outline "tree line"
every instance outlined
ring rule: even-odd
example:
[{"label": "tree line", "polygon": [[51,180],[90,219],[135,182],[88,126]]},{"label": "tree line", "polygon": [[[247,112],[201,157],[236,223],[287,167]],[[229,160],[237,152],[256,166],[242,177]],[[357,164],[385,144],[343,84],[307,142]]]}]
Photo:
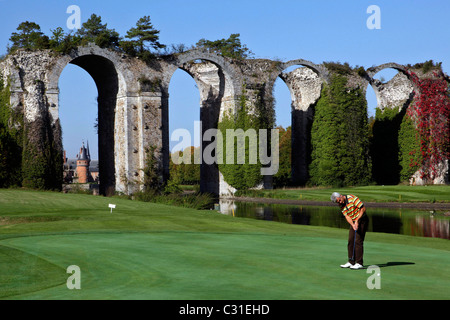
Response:
[{"label": "tree line", "polygon": [[244,45],[240,41],[240,34],[231,34],[229,38],[210,41],[212,40],[201,39],[193,46],[187,46],[184,44],[173,44],[169,46],[161,43],[159,39],[159,35],[160,31],[153,26],[150,16],[144,16],[137,21],[135,26],[129,29],[123,38],[115,29],[108,28],[107,23],[103,23],[100,15],[92,14],[86,22],[82,23],[81,28],[74,32],[72,31],[66,33],[61,26],[51,30],[51,35],[49,36],[42,32],[41,28],[37,23],[28,21],[20,23],[16,31],[12,33],[7,50],[8,54],[14,52],[19,49],[34,50],[50,49],[61,54],[67,54],[78,47],[93,43],[102,48],[106,48],[125,53],[131,56],[140,58],[145,61],[149,61],[157,55],[166,55],[176,53],[180,53],[193,48],[203,48],[232,59],[243,59],[248,58],[254,54]]}]

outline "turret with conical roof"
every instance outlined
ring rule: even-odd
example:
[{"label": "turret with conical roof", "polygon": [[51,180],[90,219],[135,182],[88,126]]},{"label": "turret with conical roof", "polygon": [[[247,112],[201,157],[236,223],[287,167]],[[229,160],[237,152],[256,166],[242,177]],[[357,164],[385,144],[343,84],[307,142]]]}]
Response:
[{"label": "turret with conical roof", "polygon": [[84,141],[83,144],[81,148],[80,149],[80,154],[78,155],[77,164],[77,169],[78,183],[85,183],[89,182],[89,172],[90,158],[89,149],[84,146]]}]

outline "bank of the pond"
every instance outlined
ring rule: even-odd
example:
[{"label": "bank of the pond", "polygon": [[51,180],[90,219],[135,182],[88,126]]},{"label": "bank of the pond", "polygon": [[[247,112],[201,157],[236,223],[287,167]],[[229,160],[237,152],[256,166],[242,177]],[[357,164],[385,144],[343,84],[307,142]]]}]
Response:
[{"label": "bank of the pond", "polygon": [[[330,201],[303,200],[285,199],[276,198],[254,197],[223,197],[220,199],[226,200],[242,202],[249,202],[271,204],[299,205],[314,206],[337,206]],[[364,202],[366,207],[379,208],[402,208],[426,210],[446,210],[450,211],[450,203],[442,202],[431,203],[421,202]]]},{"label": "bank of the pond", "polygon": [[450,210],[450,185],[411,186],[407,185],[372,185],[368,186],[359,186],[338,188],[324,187],[284,188],[276,189],[272,189],[240,191],[233,197],[258,198],[270,199],[265,201],[275,201],[271,203],[279,203],[313,205],[332,205],[330,202],[330,195],[334,192],[338,192],[341,194],[353,194],[357,196],[369,207],[402,208],[412,208],[429,210]]}]

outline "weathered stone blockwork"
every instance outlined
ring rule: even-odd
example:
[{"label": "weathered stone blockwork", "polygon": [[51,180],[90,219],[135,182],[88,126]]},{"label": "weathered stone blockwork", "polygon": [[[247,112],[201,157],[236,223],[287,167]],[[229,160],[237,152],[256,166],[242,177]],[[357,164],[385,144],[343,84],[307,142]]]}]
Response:
[{"label": "weathered stone blockwork", "polygon": [[[48,50],[31,52],[20,50],[0,63],[0,75],[11,84],[11,108],[22,111],[24,115],[24,124],[28,129],[39,124],[38,119],[48,117],[52,123],[53,137],[56,146],[62,154],[61,129],[59,125],[59,77],[63,69],[70,63],[80,66],[92,76],[98,88],[99,126],[99,145],[101,192],[109,195],[116,191],[131,194],[142,187],[146,153],[150,146],[155,146],[162,179],[167,179],[169,172],[169,135],[168,131],[169,89],[170,79],[178,67],[190,74],[196,82],[200,92],[200,111],[203,133],[210,128],[216,128],[219,121],[225,110],[235,110],[244,87],[250,105],[260,98],[273,109],[273,98],[272,93],[275,80],[279,77],[285,82],[291,92],[292,104],[292,115],[293,179],[299,183],[304,183],[307,177],[307,166],[309,131],[312,120],[314,106],[320,96],[322,83],[330,78],[330,71],[324,66],[301,59],[283,62],[260,59],[235,61],[201,50],[193,50],[170,56],[157,58],[150,64],[114,51],[90,45],[76,49],[68,55],[59,55]],[[369,84],[374,88],[380,108],[406,106],[413,96],[413,87],[404,73],[405,67],[391,63],[368,69],[366,75],[358,76],[355,72],[353,86],[363,86],[364,93]],[[227,185],[215,164],[201,164],[201,190],[219,194],[229,194],[234,189]],[[394,68],[401,72],[386,85],[373,78],[374,74],[385,68]],[[306,67],[289,72],[283,71],[292,66]],[[48,135],[39,139],[50,139]]]}]

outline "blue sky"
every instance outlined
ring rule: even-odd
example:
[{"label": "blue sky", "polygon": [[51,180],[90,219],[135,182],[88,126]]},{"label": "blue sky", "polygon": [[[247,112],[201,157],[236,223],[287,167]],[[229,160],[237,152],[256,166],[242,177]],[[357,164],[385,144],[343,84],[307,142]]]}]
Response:
[{"label": "blue sky", "polygon": [[[11,34],[21,22],[28,20],[39,24],[43,32],[49,35],[50,30],[60,26],[69,32],[66,23],[70,15],[65,12],[70,5],[78,5],[81,10],[81,21],[86,21],[92,13],[100,15],[103,22],[123,36],[143,15],[149,15],[155,28],[160,30],[160,42],[167,44],[181,44],[192,45],[202,38],[213,40],[226,38],[233,33],[240,33],[242,42],[259,58],[279,59],[283,61],[301,58],[317,63],[328,61],[348,62],[352,66],[360,65],[366,68],[388,62],[404,64],[422,62],[431,59],[442,63],[445,72],[450,73],[450,1],[350,0],[346,1],[326,0],[280,0],[276,1],[258,0],[208,0],[152,0],[122,1],[46,0],[40,1],[32,0],[12,1],[0,0],[0,54],[4,54]],[[96,115],[96,100],[97,94],[94,82],[86,72],[78,67],[68,65],[60,77],[60,113],[63,129],[63,142],[69,157],[74,157],[82,141],[89,140],[92,156],[97,156],[96,136],[93,126]],[[199,119],[199,95],[193,80],[179,69],[173,77],[170,87],[170,130],[178,128],[193,129],[193,122]],[[287,89],[281,81],[277,81],[275,93],[278,123],[286,127],[290,121],[290,97]],[[370,5],[378,5],[381,11],[381,30],[369,30],[365,23],[370,15],[366,11]],[[373,109],[374,99],[369,89],[368,98],[369,104]],[[75,114],[83,114],[83,118],[77,119]]]}]

